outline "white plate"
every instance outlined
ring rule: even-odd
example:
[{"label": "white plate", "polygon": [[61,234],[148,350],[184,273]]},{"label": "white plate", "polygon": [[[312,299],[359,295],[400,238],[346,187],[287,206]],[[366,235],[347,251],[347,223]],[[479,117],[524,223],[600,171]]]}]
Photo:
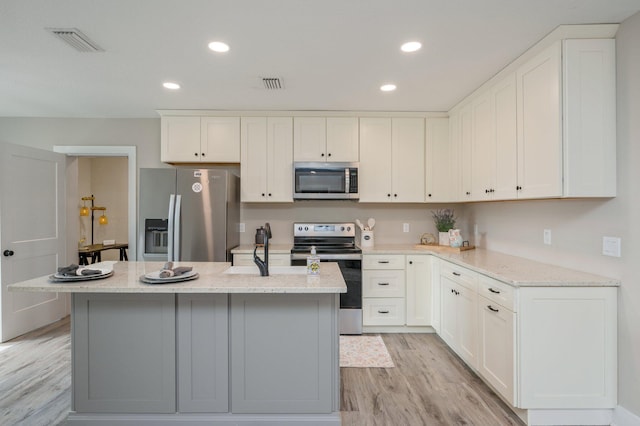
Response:
[{"label": "white plate", "polygon": [[114,271],[109,269],[105,269],[99,274],[91,275],[87,275],[67,276],[56,274],[49,276],[49,281],[54,282],[76,282],[94,280],[103,279],[109,277],[113,275]]},{"label": "white plate", "polygon": [[193,270],[180,275],[164,278],[160,278],[159,275],[161,271],[156,271],[140,276],[140,281],[146,283],[151,284],[155,284],[172,283],[193,280],[199,277],[198,273]]}]

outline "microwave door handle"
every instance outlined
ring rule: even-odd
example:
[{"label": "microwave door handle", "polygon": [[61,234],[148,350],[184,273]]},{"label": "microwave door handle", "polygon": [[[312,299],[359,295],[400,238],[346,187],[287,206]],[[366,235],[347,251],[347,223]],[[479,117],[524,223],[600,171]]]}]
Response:
[{"label": "microwave door handle", "polygon": [[345,193],[349,193],[350,191],[350,172],[349,168],[345,168],[344,190]]}]

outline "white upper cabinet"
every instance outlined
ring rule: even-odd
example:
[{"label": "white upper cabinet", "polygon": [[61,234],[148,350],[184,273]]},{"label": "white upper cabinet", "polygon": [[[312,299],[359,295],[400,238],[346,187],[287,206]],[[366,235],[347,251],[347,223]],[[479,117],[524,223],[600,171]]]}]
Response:
[{"label": "white upper cabinet", "polygon": [[166,116],[161,118],[161,162],[200,162],[202,152],[200,148],[200,117],[174,116]]},{"label": "white upper cabinet", "polygon": [[426,138],[425,184],[426,190],[426,198],[427,202],[446,202],[452,200],[455,192],[455,188],[456,176],[453,161],[455,157],[449,137],[449,118],[427,118],[425,126]]},{"label": "white upper cabinet", "polygon": [[163,116],[161,120],[161,161],[171,163],[238,163],[240,159],[240,117],[209,117],[177,116]]},{"label": "white upper cabinet", "polygon": [[517,172],[516,93],[515,74],[511,74],[495,84],[486,92],[474,99],[472,103],[472,200],[509,199],[516,198]]},{"label": "white upper cabinet", "polygon": [[471,104],[467,104],[460,109],[458,123],[458,157],[459,165],[458,169],[460,174],[460,186],[459,201],[470,201],[474,198],[472,183],[472,152],[473,138],[472,134],[473,130],[473,110]]},{"label": "white upper cabinet", "polygon": [[208,162],[236,163],[240,162],[240,117],[201,117],[201,162]]},{"label": "white upper cabinet", "polygon": [[293,158],[293,121],[291,117],[243,117],[241,130],[241,202],[292,202]]},{"label": "white upper cabinet", "polygon": [[359,190],[361,202],[425,202],[425,120],[421,118],[360,118],[360,151]]},{"label": "white upper cabinet", "polygon": [[358,162],[358,117],[294,117],[294,161],[306,161]]},{"label": "white upper cabinet", "polygon": [[561,86],[561,43],[555,43],[520,67],[517,71],[518,158],[518,198],[562,197],[562,129]]},{"label": "white upper cabinet", "polygon": [[616,81],[615,39],[586,39],[584,40],[563,40],[563,125],[563,156],[564,180],[563,193],[565,197],[614,197],[616,193]]}]

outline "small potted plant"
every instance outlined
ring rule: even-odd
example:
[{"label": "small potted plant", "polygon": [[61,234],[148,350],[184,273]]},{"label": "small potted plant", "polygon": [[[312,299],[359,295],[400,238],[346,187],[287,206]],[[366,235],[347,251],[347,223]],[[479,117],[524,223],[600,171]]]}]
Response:
[{"label": "small potted plant", "polygon": [[454,228],[456,220],[453,209],[439,209],[435,211],[431,211],[435,224],[436,228],[439,233],[439,245],[449,245],[449,236],[448,231]]}]

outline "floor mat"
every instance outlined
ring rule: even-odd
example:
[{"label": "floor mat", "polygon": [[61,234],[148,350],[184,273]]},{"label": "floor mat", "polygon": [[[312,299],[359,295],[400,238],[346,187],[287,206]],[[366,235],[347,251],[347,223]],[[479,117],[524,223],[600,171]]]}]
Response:
[{"label": "floor mat", "polygon": [[365,368],[369,367],[390,368],[395,366],[381,336],[340,336],[340,367],[361,367]]}]

